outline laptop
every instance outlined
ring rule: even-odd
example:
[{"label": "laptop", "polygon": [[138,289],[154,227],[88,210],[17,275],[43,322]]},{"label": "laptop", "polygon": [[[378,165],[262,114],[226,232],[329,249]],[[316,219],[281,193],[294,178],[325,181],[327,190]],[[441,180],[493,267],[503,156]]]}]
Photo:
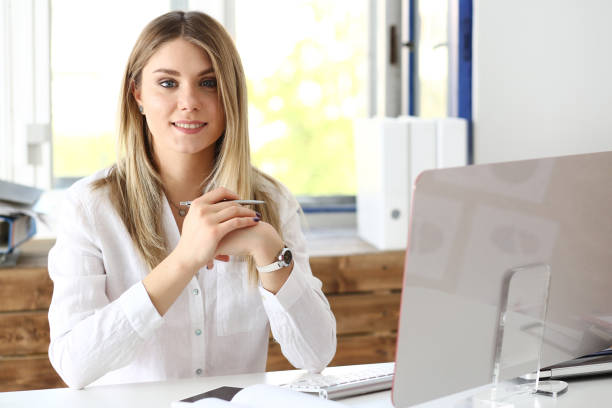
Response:
[{"label": "laptop", "polygon": [[[612,374],[612,350],[607,350],[575,359],[541,368],[540,370],[539,379],[564,379],[588,376]],[[528,374],[522,378],[531,379],[535,379],[535,374]]]},{"label": "laptop", "polygon": [[[587,356],[612,345],[612,326],[609,315],[612,286],[612,211],[612,152],[596,153],[425,171],[417,178],[414,190],[401,303],[392,397],[395,407],[409,406],[490,384],[496,371],[500,380],[514,379],[543,366],[552,378],[572,371],[609,370],[609,356]],[[501,325],[500,311],[507,306],[518,316],[511,324]],[[577,362],[560,364],[582,356]],[[508,276],[521,278],[509,281]]]}]

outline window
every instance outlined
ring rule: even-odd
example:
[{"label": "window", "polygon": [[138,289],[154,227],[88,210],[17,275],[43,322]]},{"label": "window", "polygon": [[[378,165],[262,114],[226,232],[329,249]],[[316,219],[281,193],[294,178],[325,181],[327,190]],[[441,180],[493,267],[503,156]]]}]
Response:
[{"label": "window", "polygon": [[237,0],[235,4],[235,38],[248,80],[250,136],[254,162],[261,168],[287,185],[295,194],[312,196],[341,195],[354,195],[356,190],[352,124],[355,118],[366,116],[367,94],[368,4],[367,0],[302,0],[298,1],[272,0],[253,1]]},{"label": "window", "polygon": [[51,0],[51,94],[53,149],[53,171],[56,187],[64,186],[75,179],[92,173],[113,163],[116,158],[115,140],[116,116],[121,80],[129,54],[140,32],[149,21],[171,9],[168,0],[148,0],[145,7],[143,3],[117,0],[94,1],[64,0]]},{"label": "window", "polygon": [[[285,183],[295,194],[309,196],[354,195],[356,188],[352,125],[355,119],[376,113],[372,106],[380,106],[380,98],[402,87],[384,78],[376,91],[376,84],[388,63],[383,47],[388,32],[384,25],[398,25],[400,15],[408,15],[407,4],[414,1],[416,51],[415,114],[425,117],[447,117],[449,101],[449,50],[448,5],[446,0],[404,1],[401,13],[398,1],[382,4],[371,0],[257,0],[205,1],[150,0],[144,8],[142,3],[113,0],[102,2],[84,2],[77,0],[51,0],[51,91],[54,179],[58,181],[78,178],[110,165],[115,159],[115,131],[118,94],[125,63],[138,34],[151,19],[173,8],[187,8],[203,10],[224,23],[235,39],[245,68],[249,93],[249,121],[253,159],[256,165]],[[386,106],[385,111],[399,113],[399,109]]]},{"label": "window", "polygon": [[[377,115],[395,116],[409,112],[426,117],[460,116],[471,119],[471,27],[472,1],[418,0],[150,0],[146,2],[59,0],[29,1],[7,0],[0,2],[1,52],[5,58],[0,62],[0,174],[0,178],[44,188],[60,188],[114,162],[118,95],[126,61],[137,36],[148,21],[172,9],[204,10],[225,25],[235,39],[245,67],[249,92],[249,121],[253,159],[257,165],[286,184],[297,196],[307,212],[354,211],[356,188],[352,125],[355,118]],[[468,150],[471,155],[471,138],[468,134]]]},{"label": "window", "polygon": [[417,4],[417,19],[418,23],[416,27],[418,41],[417,42],[416,56],[417,66],[416,107],[415,112],[417,116],[428,118],[448,117],[449,55],[448,14],[448,0],[419,0]]},{"label": "window", "polygon": [[49,3],[42,1],[29,1],[5,0],[0,2],[0,99],[0,179],[47,189],[51,187],[51,165],[49,87]]}]

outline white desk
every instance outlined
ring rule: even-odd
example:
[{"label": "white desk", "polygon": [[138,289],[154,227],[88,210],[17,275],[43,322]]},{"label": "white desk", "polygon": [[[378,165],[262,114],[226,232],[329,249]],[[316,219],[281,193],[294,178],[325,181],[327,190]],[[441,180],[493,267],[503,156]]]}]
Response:
[{"label": "white desk", "polygon": [[[231,386],[244,387],[258,383],[283,384],[296,378],[304,372],[301,370],[275,372],[178,380],[171,381],[88,387],[86,390],[54,389],[0,393],[0,408],[47,407],[69,408],[73,407],[102,408],[142,407],[151,408],[169,408],[171,402],[222,386]],[[537,407],[542,408],[596,407],[612,405],[612,375],[586,380],[570,381],[569,391],[555,400],[549,397],[537,396]],[[391,408],[390,390],[376,393],[343,399],[339,401],[349,406],[362,407]],[[452,407],[454,398],[450,397],[422,405],[419,407]],[[351,370],[351,366],[327,368],[323,373],[330,374]]]}]

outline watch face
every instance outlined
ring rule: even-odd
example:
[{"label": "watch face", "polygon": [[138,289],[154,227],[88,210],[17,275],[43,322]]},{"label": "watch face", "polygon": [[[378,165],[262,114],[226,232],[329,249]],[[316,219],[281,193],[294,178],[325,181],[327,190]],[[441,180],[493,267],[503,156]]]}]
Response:
[{"label": "watch face", "polygon": [[292,254],[291,250],[288,249],[284,251],[283,256],[283,261],[287,266],[291,263],[292,259]]}]

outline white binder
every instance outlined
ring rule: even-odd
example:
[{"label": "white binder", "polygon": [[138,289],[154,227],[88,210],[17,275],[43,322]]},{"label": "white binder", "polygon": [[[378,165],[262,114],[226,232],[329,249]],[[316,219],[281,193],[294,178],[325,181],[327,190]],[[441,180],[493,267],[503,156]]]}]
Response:
[{"label": "white binder", "polygon": [[467,120],[460,118],[442,118],[436,120],[437,168],[441,168],[465,166],[467,162]]},{"label": "white binder", "polygon": [[408,224],[412,186],[416,177],[424,170],[436,168],[436,124],[434,120],[428,120],[412,117],[401,117],[397,118],[373,118],[357,121],[355,125],[355,148],[357,168],[357,213],[358,235],[363,239],[379,249],[388,250],[405,248],[407,243]]}]

